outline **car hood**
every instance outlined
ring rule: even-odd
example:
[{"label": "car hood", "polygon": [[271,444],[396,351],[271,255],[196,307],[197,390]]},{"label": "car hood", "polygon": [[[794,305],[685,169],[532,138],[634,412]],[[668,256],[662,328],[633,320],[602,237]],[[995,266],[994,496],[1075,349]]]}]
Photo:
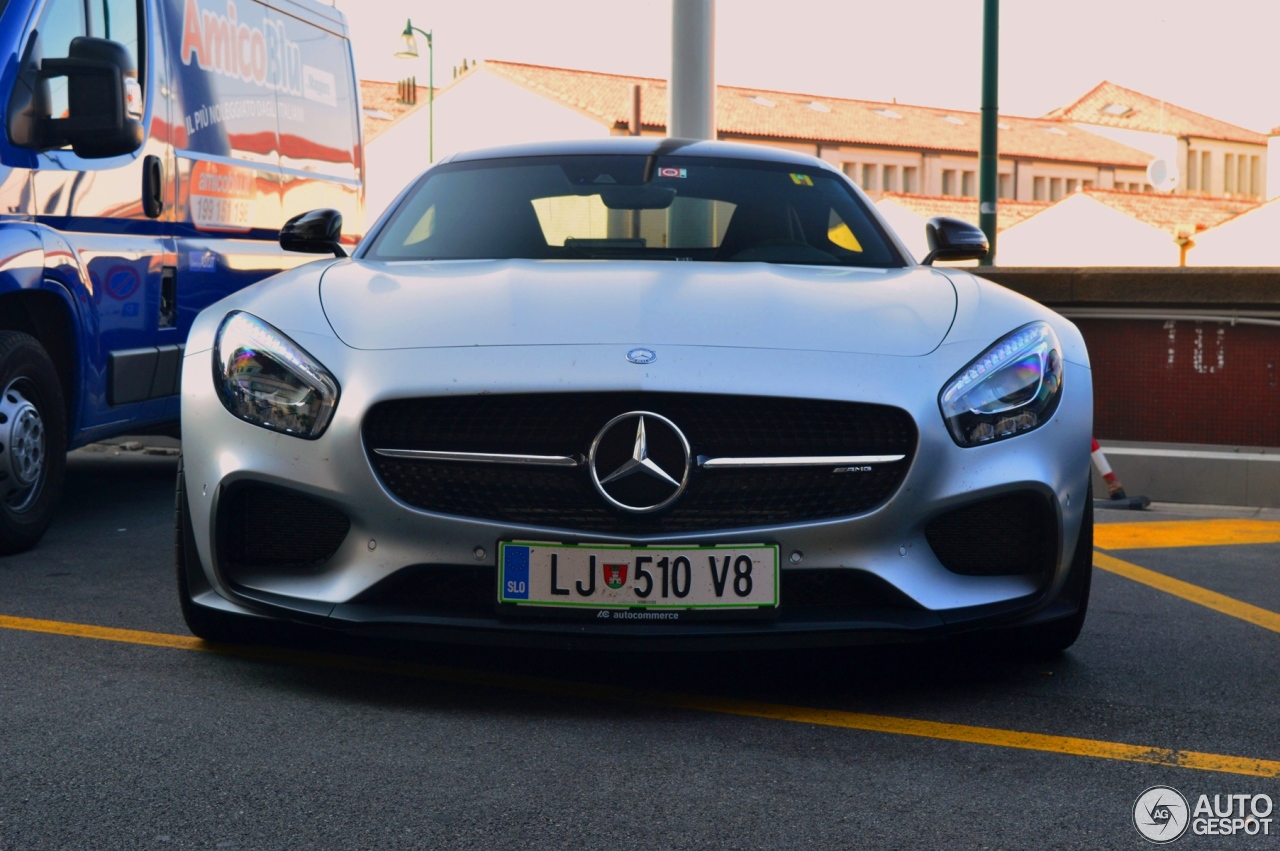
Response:
[{"label": "car hood", "polygon": [[324,311],[337,336],[350,348],[373,349],[570,344],[696,345],[921,356],[940,345],[956,314],[956,292],[945,275],[924,267],[889,270],[791,266],[771,264],[632,261],[546,261],[504,260],[380,263],[350,259],[327,268],[319,290]]}]

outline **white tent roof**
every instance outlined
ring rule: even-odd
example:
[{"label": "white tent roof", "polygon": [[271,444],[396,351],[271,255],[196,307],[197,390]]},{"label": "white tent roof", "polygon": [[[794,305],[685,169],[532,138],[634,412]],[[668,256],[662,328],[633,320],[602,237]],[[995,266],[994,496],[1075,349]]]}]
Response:
[{"label": "white tent roof", "polygon": [[1001,266],[1177,266],[1180,251],[1171,234],[1146,224],[1082,193],[1075,193],[1046,209],[1005,230],[998,238],[996,262]]},{"label": "white tent roof", "polygon": [[1195,246],[1188,251],[1188,265],[1201,266],[1280,266],[1280,197],[1225,222],[1194,237]]}]

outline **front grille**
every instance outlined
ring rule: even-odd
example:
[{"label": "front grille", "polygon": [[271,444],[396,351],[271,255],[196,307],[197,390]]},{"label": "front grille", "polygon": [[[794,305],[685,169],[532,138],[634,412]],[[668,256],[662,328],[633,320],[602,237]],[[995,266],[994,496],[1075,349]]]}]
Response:
[{"label": "front grille", "polygon": [[1019,492],[977,502],[951,511],[932,520],[925,528],[926,539],[943,566],[958,574],[981,576],[1047,574],[1052,570],[1057,548],[1057,524],[1051,505],[1043,495],[1030,492]]},{"label": "front grille", "polygon": [[415,565],[400,570],[366,590],[351,600],[352,604],[413,609],[425,614],[450,615],[484,615],[493,613],[497,594],[496,568],[489,566],[441,565]]},{"label": "front grille", "polygon": [[[916,448],[917,434],[913,420],[904,410],[887,406],[821,400],[663,393],[562,394],[437,397],[383,402],[370,409],[364,421],[364,441],[375,471],[386,487],[402,501],[424,510],[522,525],[539,525],[591,532],[646,534],[737,528],[817,520],[858,514],[884,503],[900,485]],[[708,470],[693,468],[686,492],[669,509],[649,515],[630,514],[611,507],[595,490],[586,467],[558,468],[394,458],[376,455],[375,448],[570,456],[585,455],[597,433],[613,417],[632,410],[649,411],[671,419],[688,438],[693,456],[741,457],[902,454],[903,461],[874,465],[870,471],[836,473],[831,466]]]},{"label": "front grille", "polygon": [[826,569],[791,568],[780,571],[780,605],[787,609],[831,609],[920,610],[920,606],[881,578],[863,571],[846,569]]},{"label": "front grille", "polygon": [[254,567],[305,569],[321,565],[333,555],[346,537],[350,527],[350,520],[340,511],[301,493],[273,485],[255,482],[234,483],[219,500],[218,521],[220,559],[227,564]]}]

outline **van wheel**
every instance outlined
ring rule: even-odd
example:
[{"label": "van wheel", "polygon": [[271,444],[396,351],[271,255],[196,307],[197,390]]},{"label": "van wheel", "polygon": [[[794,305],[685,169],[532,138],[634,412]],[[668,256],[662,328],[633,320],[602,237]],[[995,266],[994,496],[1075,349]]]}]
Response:
[{"label": "van wheel", "polygon": [[53,518],[62,488],[66,461],[66,425],[63,400],[57,372],[43,347],[30,335],[13,331],[0,331],[0,555],[17,553],[31,548],[40,540]]},{"label": "van wheel", "polygon": [[192,572],[202,570],[197,557],[193,529],[187,503],[183,464],[180,456],[176,482],[175,509],[175,561],[178,596],[182,616],[190,631],[199,638],[218,643],[260,643],[270,638],[269,625],[256,618],[209,609],[195,603],[192,596],[190,578]]}]

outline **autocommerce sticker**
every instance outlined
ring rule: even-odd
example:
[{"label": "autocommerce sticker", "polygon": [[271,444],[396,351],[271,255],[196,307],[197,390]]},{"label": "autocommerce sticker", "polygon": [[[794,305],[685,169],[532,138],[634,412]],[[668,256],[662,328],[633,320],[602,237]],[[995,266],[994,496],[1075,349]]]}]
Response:
[{"label": "autocommerce sticker", "polygon": [[189,197],[192,223],[199,229],[217,231],[248,231],[254,219],[255,197],[255,173],[252,168],[240,167],[206,161],[199,161],[194,164],[191,176]]}]

